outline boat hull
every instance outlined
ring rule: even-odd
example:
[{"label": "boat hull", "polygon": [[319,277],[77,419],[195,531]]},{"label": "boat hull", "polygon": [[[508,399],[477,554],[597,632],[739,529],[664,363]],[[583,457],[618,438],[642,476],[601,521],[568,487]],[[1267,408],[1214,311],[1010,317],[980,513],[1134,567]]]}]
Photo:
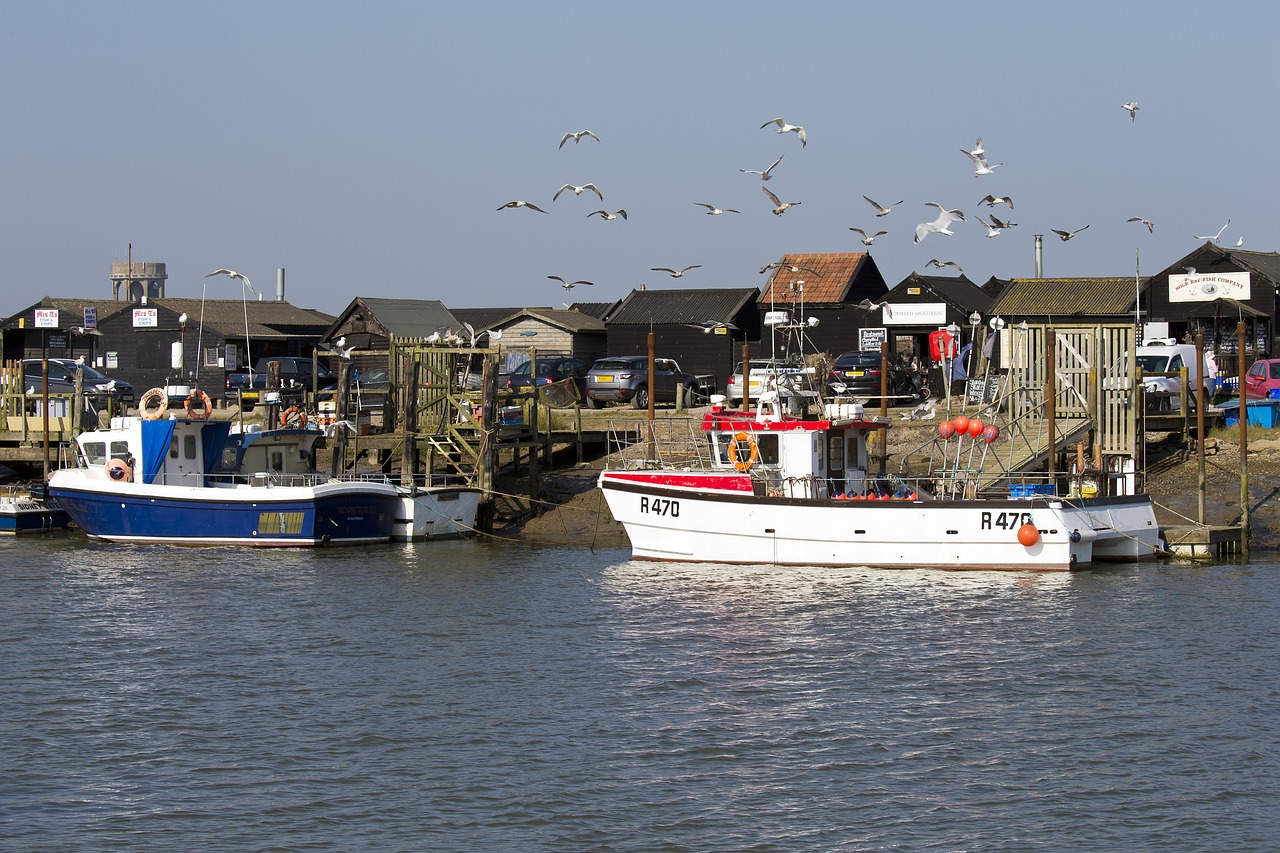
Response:
[{"label": "boat hull", "polygon": [[477,489],[463,486],[416,488],[412,493],[401,495],[398,513],[390,537],[397,541],[410,541],[471,536],[475,531],[475,525],[481,492]]},{"label": "boat hull", "polygon": [[[643,474],[627,472],[624,480],[613,480],[606,471],[599,481],[613,516],[625,526],[636,559],[717,563],[904,568],[1072,570],[1103,560],[1134,560],[1156,555],[1160,544],[1153,506],[1148,496],[1083,499],[876,500],[822,500],[763,496],[735,490],[735,477],[725,477],[722,488],[707,488],[715,479],[704,479],[703,488],[674,488],[661,485],[666,475],[657,474],[647,483]],[[1030,522],[1039,532],[1031,546],[1020,541],[1019,530]]]},{"label": "boat hull", "polygon": [[395,487],[387,483],[335,482],[303,487],[260,487],[242,486],[231,488],[166,486],[135,484],[108,484],[98,481],[77,482],[72,471],[54,473],[49,489],[73,520],[89,537],[117,542],[290,547],[372,543],[389,541],[400,500]]},{"label": "boat hull", "polygon": [[53,530],[66,529],[71,519],[66,511],[54,500],[37,500],[23,496],[0,498],[0,535],[46,532]]}]

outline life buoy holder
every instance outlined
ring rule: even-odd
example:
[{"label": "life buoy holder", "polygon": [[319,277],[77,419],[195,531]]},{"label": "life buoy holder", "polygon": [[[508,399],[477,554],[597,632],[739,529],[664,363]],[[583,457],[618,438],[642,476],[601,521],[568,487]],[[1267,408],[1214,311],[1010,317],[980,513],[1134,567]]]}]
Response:
[{"label": "life buoy holder", "polygon": [[121,482],[130,481],[132,478],[132,470],[130,466],[122,460],[117,458],[113,458],[107,463],[106,468],[109,477],[114,481]]},{"label": "life buoy holder", "polygon": [[303,429],[307,426],[308,420],[307,416],[304,410],[295,406],[287,409],[281,413],[280,418],[281,427],[286,427],[299,429]]},{"label": "life buoy holder", "polygon": [[[208,419],[212,412],[212,403],[208,394],[201,389],[193,389],[184,401],[185,414],[187,418],[201,420]],[[192,404],[196,402],[200,403],[198,408]]]},{"label": "life buoy holder", "polygon": [[[168,396],[164,388],[154,387],[145,392],[138,401],[139,412],[144,419],[151,420],[157,419],[164,415],[168,407]],[[154,410],[150,409],[150,405],[158,401],[158,405]]]},{"label": "life buoy holder", "polygon": [[[749,433],[741,431],[734,435],[733,440],[729,445],[728,452],[729,460],[738,471],[747,472],[759,461],[759,448],[753,436]],[[749,449],[746,459],[740,458],[741,453],[740,448],[743,441]]]}]

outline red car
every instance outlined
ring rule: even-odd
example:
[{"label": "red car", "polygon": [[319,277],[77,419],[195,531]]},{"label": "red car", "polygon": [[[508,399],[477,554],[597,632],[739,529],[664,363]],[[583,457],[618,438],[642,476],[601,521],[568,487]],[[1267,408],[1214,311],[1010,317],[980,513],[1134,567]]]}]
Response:
[{"label": "red car", "polygon": [[1280,357],[1256,360],[1246,373],[1245,381],[1246,385],[1246,396],[1253,398],[1280,398]]}]

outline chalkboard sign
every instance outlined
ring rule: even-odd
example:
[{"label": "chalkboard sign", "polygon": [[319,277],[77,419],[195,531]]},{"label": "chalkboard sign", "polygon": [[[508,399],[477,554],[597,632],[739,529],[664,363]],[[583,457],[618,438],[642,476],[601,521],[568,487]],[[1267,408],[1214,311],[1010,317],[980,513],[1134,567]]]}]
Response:
[{"label": "chalkboard sign", "polygon": [[887,340],[887,327],[866,327],[859,330],[859,347],[860,351],[880,351],[882,343]]},{"label": "chalkboard sign", "polygon": [[993,377],[985,380],[979,379],[971,379],[966,381],[966,396],[968,403],[973,404],[989,403],[994,401],[998,390],[998,379]]}]

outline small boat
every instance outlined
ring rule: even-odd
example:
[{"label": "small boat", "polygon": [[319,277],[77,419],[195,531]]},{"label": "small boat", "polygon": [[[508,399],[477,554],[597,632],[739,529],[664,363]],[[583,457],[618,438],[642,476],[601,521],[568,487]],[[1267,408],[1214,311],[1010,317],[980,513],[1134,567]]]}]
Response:
[{"label": "small boat", "polygon": [[481,489],[460,485],[416,485],[401,488],[399,510],[392,528],[391,539],[397,541],[411,541],[466,537],[474,534]]},{"label": "small boat", "polygon": [[11,485],[5,494],[0,495],[0,534],[16,534],[64,529],[69,525],[70,517],[54,498],[48,497],[46,484],[41,482],[24,489]]},{"label": "small boat", "polygon": [[50,477],[49,492],[89,537],[117,542],[199,545],[298,546],[347,545],[389,541],[401,504],[400,490],[386,479],[335,478],[316,471],[314,450],[325,441],[323,431],[306,428],[232,432],[230,422],[192,418],[117,417],[107,429],[84,432],[75,439],[76,467],[58,470]]},{"label": "small boat", "polygon": [[1130,561],[1154,556],[1162,549],[1151,496],[1135,493],[1132,472],[1107,485],[1111,494],[1098,496],[1097,483],[1078,482],[1077,494],[1059,496],[1053,483],[1005,484],[1000,492],[986,489],[970,463],[995,438],[991,432],[962,430],[931,459],[958,460],[954,467],[936,466],[918,475],[874,473],[868,437],[892,424],[866,417],[860,403],[827,402],[818,416],[783,414],[776,392],[766,392],[756,413],[725,410],[719,397],[680,456],[669,441],[640,443],[644,455],[623,460],[600,473],[599,483],[613,516],[624,525],[636,559],[711,563],[906,568],[1072,570],[1103,560]]}]

